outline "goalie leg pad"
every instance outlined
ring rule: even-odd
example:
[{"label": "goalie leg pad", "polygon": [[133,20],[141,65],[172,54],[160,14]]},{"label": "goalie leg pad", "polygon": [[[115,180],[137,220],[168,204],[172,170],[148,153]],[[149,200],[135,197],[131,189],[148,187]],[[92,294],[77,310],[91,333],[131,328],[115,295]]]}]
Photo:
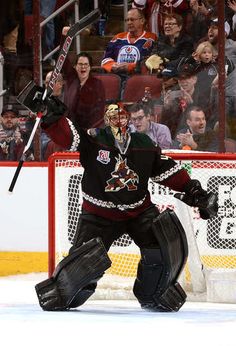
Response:
[{"label": "goalie leg pad", "polygon": [[134,285],[134,293],[143,308],[153,311],[178,311],[184,303],[186,299],[186,295],[181,286],[177,283],[177,279],[185,265],[188,253],[187,241],[184,230],[179,220],[174,212],[170,210],[166,210],[155,218],[153,224],[153,232],[158,241],[160,248],[141,249],[141,260],[138,266],[137,278]]},{"label": "goalie leg pad", "polygon": [[187,297],[186,294],[178,282],[176,282],[176,283],[168,287],[168,289],[159,297],[154,297],[156,304],[153,308],[153,311],[157,311],[170,312],[175,311],[177,312],[182,306],[185,302]]},{"label": "goalie leg pad", "polygon": [[39,301],[39,303],[43,310],[51,311],[66,310],[72,307],[78,306],[84,303],[91,295],[95,291],[97,281],[111,265],[111,262],[107,254],[107,252],[100,238],[94,238],[76,249],[58,264],[51,278],[48,279],[40,283],[35,286],[36,291]]},{"label": "goalie leg pad", "polygon": [[168,272],[170,271],[169,278],[166,283],[167,287],[169,286],[169,283],[172,283],[177,279],[181,272],[186,262],[188,255],[188,247],[186,235],[182,225],[179,220],[176,214],[173,210],[167,209],[155,218],[153,225],[153,231],[159,243],[163,258],[165,262]]}]

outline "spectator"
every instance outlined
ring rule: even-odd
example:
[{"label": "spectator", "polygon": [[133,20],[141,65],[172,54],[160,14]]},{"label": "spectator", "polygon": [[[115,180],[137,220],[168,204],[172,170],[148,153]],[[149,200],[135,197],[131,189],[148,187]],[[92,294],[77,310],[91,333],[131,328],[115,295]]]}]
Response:
[{"label": "spectator", "polygon": [[[229,26],[230,30],[229,37],[233,39],[235,39],[235,31],[234,24],[235,20],[234,16],[236,11],[236,4],[235,0],[224,0],[225,4],[224,9],[224,14],[225,20]],[[202,2],[204,2],[207,8],[210,13],[210,17],[212,17],[213,18],[218,16],[218,4],[219,0],[202,0]]]},{"label": "spectator", "polygon": [[187,15],[185,28],[185,32],[191,36],[194,42],[194,46],[201,39],[206,36],[208,29],[210,18],[210,14],[213,12],[202,2],[200,5],[198,0],[190,0],[189,3],[190,10],[188,14]]},{"label": "spectator", "polygon": [[[194,53],[190,57],[183,59],[185,63],[191,64],[195,70],[197,74],[197,80],[196,87],[198,90],[198,105],[204,108],[210,116],[212,106],[209,102],[212,92],[212,88],[216,88],[218,85],[218,64],[217,55],[213,46],[209,41],[199,43]],[[230,74],[234,69],[234,65],[232,61],[226,57],[226,61],[227,71],[226,76]]]},{"label": "spectator", "polygon": [[[64,100],[64,79],[61,73],[59,73],[56,81],[53,87],[53,95],[57,97],[62,101]],[[53,71],[49,71],[46,75],[45,80],[45,87],[47,88]]]},{"label": "spectator", "polygon": [[227,0],[225,8],[225,19],[230,26],[230,31],[229,38],[233,39],[234,41],[236,38],[236,1],[234,0]]},{"label": "spectator", "polygon": [[164,34],[159,37],[157,42],[155,43],[152,51],[152,55],[157,55],[163,59],[168,59],[169,62],[165,63],[166,67],[172,67],[177,65],[181,57],[185,57],[189,55],[193,52],[193,41],[191,37],[187,35],[183,32],[183,20],[181,16],[173,13],[165,16],[164,23]]},{"label": "spectator", "polygon": [[[103,117],[105,106],[105,91],[102,82],[91,75],[92,58],[87,52],[81,52],[77,55],[74,67],[67,56],[63,66],[63,71],[65,79],[64,88],[64,102],[68,109],[68,117],[76,124],[80,127],[87,129],[87,128],[104,126]],[[69,27],[64,27],[61,34],[65,35],[68,31]]]},{"label": "spectator", "polygon": [[0,1],[0,14],[1,12],[0,21],[0,49],[3,55],[4,59],[4,88],[8,90],[10,95],[15,95],[15,83],[17,67],[17,57],[18,53],[17,48],[19,28],[21,17],[23,13],[23,8],[22,1],[10,0],[6,2]]},{"label": "spectator", "polygon": [[[235,116],[236,112],[236,68],[228,76],[225,83],[225,104],[227,120],[229,123],[229,129],[232,130],[232,135],[235,140],[236,138],[236,133],[234,129],[236,124]],[[230,30],[228,23],[226,21],[225,26],[225,33],[226,37],[225,42],[225,54],[236,66],[236,42],[228,37]],[[208,38],[209,42],[213,45],[218,54],[218,20],[216,19],[212,21],[208,30]],[[218,90],[217,88],[213,94],[212,105],[213,113],[218,113]]]},{"label": "spectator", "polygon": [[[43,42],[45,42],[45,45],[43,45],[44,51],[45,49],[45,54],[46,54],[52,51],[55,47],[55,28],[54,19],[52,19],[45,25],[45,29],[43,33]],[[54,11],[56,3],[56,0],[40,0],[40,12],[42,17],[46,18],[50,16]]]},{"label": "spectator", "polygon": [[111,72],[126,75],[132,73],[139,70],[138,64],[151,53],[154,43],[157,39],[156,34],[149,32],[145,31],[145,19],[142,11],[134,8],[128,11],[126,20],[127,24],[127,32],[123,32],[118,34],[114,36],[112,40],[109,42],[102,61],[101,64],[102,68],[107,72]]},{"label": "spectator", "polygon": [[[47,54],[55,48],[55,30],[54,19],[51,19],[45,26],[43,32],[43,46],[44,54]],[[40,15],[46,19],[48,17],[53,13],[56,5],[56,0],[40,0]],[[31,0],[24,0],[24,9],[25,15],[32,15],[33,11],[33,1]]]},{"label": "spectator", "polygon": [[[71,5],[67,7],[64,11],[60,13],[60,15],[55,17],[56,42],[56,44],[60,44],[61,32],[62,28],[68,24],[72,25],[76,21],[75,16],[75,3],[72,3]],[[84,1],[78,1],[79,13],[79,18],[81,19],[92,11],[94,10],[94,0],[88,0]],[[59,9],[61,7],[68,3],[68,0],[57,0],[56,2],[55,11]],[[98,0],[98,6],[102,14],[103,14],[105,9],[108,5],[106,6],[107,2],[110,2],[106,0],[106,4],[105,3],[103,7],[102,5],[105,0]],[[96,25],[92,25],[86,28],[79,34],[83,35],[87,35],[94,31],[94,30],[91,29]]]},{"label": "spectator", "polygon": [[155,143],[159,145],[161,149],[167,149],[171,148],[172,141],[170,131],[167,126],[162,124],[151,121],[150,107],[149,107],[142,102],[139,102],[132,105],[129,110],[130,116],[131,125],[130,127],[132,132],[136,132],[143,133],[147,134]]},{"label": "spectator", "polygon": [[211,151],[215,152],[218,151],[218,142],[217,133],[215,130],[207,128],[207,126],[205,114],[202,108],[193,105],[189,107],[186,111],[186,122],[185,127],[178,132],[173,147],[175,148],[182,149],[187,148],[191,150],[206,151]]},{"label": "spectator", "polygon": [[198,93],[196,89],[197,77],[196,72],[191,65],[186,64],[178,66],[176,73],[177,84],[166,92],[163,93],[162,98],[163,106],[161,118],[161,123],[165,124],[170,130],[172,138],[175,138],[177,130],[182,127],[183,121],[183,114],[187,107],[193,103],[197,104],[198,100]]},{"label": "spectator", "polygon": [[0,161],[18,161],[20,158],[24,149],[23,136],[19,126],[17,117],[19,115],[16,109],[9,106],[6,106],[2,111],[0,119]]},{"label": "spectator", "polygon": [[182,15],[186,12],[189,7],[187,0],[175,0],[171,1],[167,0],[136,0],[132,2],[132,8],[137,8],[143,10],[148,23],[148,30],[155,33],[158,37],[160,33],[163,33],[163,19],[166,14],[174,12]]}]

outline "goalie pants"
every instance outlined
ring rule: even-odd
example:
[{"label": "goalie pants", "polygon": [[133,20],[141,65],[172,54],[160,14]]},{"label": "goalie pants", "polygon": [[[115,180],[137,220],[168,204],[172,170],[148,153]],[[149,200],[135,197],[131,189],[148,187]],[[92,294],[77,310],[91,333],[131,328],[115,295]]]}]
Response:
[{"label": "goalie pants", "polygon": [[140,249],[154,247],[158,247],[158,243],[156,238],[152,231],[152,227],[153,219],[160,214],[158,210],[155,206],[152,206],[135,218],[122,221],[115,221],[111,220],[83,211],[79,219],[77,231],[75,237],[73,241],[73,246],[71,249],[71,251],[84,243],[94,238],[99,237],[101,238],[106,249],[108,251],[114,240],[116,240],[124,234],[129,234],[129,235]]}]

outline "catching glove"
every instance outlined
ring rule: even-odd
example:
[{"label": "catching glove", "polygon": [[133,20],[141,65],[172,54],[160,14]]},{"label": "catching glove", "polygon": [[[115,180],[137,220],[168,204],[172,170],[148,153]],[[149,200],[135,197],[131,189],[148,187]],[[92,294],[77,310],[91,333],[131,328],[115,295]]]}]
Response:
[{"label": "catching glove", "polygon": [[44,102],[46,109],[42,118],[42,123],[46,125],[50,125],[59,120],[65,113],[67,109],[66,105],[56,97],[55,96],[52,96],[45,98]]},{"label": "catching glove", "polygon": [[177,193],[173,196],[190,206],[199,208],[199,212],[202,219],[208,219],[212,218],[216,216],[218,211],[218,204],[217,197],[214,193],[210,192],[208,193],[203,189],[202,188],[200,182],[197,180],[192,180],[186,185],[185,192],[183,193]]}]

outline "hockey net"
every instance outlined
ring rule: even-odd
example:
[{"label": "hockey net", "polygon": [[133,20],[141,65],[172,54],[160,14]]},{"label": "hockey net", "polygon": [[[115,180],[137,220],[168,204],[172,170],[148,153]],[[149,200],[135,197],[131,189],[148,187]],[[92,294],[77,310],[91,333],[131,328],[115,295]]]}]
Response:
[{"label": "hockey net", "polygon": [[[189,257],[185,268],[179,280],[188,294],[190,300],[205,300],[215,302],[236,302],[235,286],[236,282],[236,176],[236,155],[231,154],[185,153],[165,153],[183,164],[192,178],[200,180],[203,188],[218,194],[219,198],[219,215],[211,220],[201,220],[197,208],[190,208],[172,196],[175,192],[150,181],[149,188],[153,202],[162,211],[168,207],[175,210],[186,232],[189,248]],[[81,208],[82,195],[81,188],[81,181],[83,173],[83,169],[80,164],[78,153],[54,153],[49,159],[49,275],[51,275],[57,263],[66,256],[71,245],[74,237]],[[112,262],[112,266],[100,281],[95,295],[95,299],[129,299],[133,299],[132,287],[136,274],[137,266],[140,256],[138,249],[128,235],[124,235],[112,244],[109,253]]]}]

